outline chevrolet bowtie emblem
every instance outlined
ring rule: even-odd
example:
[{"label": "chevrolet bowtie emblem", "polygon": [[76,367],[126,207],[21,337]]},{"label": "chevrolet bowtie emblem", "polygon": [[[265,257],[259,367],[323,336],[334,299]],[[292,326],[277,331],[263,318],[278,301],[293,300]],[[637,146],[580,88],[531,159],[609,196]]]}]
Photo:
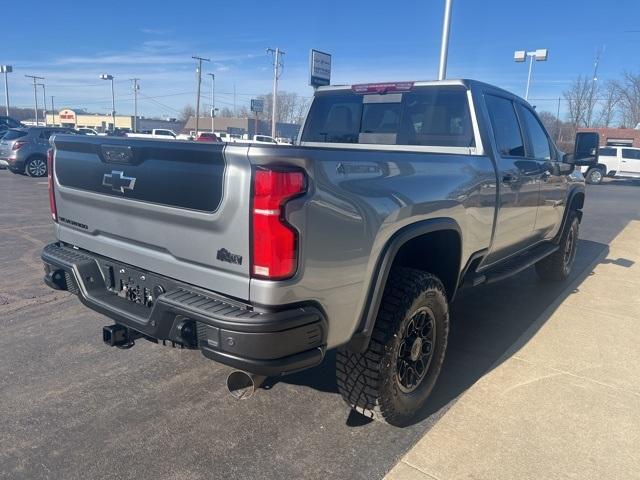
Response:
[{"label": "chevrolet bowtie emblem", "polygon": [[109,174],[104,174],[102,185],[109,187],[114,191],[118,192],[123,193],[127,190],[133,190],[136,182],[136,178],[132,177],[126,177],[122,171],[113,171]]}]

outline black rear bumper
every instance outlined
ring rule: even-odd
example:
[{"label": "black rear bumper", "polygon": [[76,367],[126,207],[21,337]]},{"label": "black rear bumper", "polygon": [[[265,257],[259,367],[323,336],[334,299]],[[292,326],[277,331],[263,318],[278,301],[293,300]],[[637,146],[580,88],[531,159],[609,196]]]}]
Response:
[{"label": "black rear bumper", "polygon": [[[76,249],[61,243],[46,245],[41,255],[45,265],[45,283],[52,288],[69,291],[77,295],[86,306],[111,318],[116,322],[152,340],[169,341],[181,344],[190,343],[180,336],[185,321],[195,322],[197,335],[192,344],[201,350],[204,355],[221,363],[256,374],[271,376],[289,373],[318,365],[323,359],[326,341],[326,322],[320,310],[312,305],[297,305],[275,310],[263,309],[159,275],[141,270],[83,250]],[[115,294],[113,287],[114,268],[123,273],[128,269],[144,275],[139,275],[149,286],[160,286],[150,306],[133,303]]]}]

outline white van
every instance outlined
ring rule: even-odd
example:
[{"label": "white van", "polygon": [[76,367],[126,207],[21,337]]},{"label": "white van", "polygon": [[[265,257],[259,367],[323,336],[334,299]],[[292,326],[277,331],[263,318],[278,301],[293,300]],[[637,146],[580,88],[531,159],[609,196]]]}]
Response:
[{"label": "white van", "polygon": [[582,171],[585,176],[586,182],[590,184],[600,184],[605,176],[615,178],[640,178],[640,148],[617,146],[606,146],[599,149],[598,165],[591,167],[582,167]]}]

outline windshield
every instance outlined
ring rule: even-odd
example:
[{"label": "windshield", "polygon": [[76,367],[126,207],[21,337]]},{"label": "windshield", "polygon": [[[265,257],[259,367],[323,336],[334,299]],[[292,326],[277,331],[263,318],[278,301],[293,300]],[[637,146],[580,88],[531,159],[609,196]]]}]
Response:
[{"label": "windshield", "polygon": [[358,94],[351,91],[340,91],[321,93],[316,97],[311,107],[302,138],[304,142],[348,143],[454,147],[469,147],[474,145],[473,132],[465,87],[459,86],[442,87],[438,86],[419,89],[411,92],[367,95]]}]

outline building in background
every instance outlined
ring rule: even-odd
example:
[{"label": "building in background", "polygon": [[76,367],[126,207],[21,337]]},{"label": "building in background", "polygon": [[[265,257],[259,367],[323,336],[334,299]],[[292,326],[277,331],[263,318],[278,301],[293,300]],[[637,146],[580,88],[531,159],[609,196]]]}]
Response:
[{"label": "building in background", "polygon": [[640,147],[640,128],[628,129],[630,128],[588,128],[582,127],[577,129],[578,132],[597,132],[600,136],[600,146],[613,146]]},{"label": "building in background", "polygon": [[[246,134],[250,136],[257,135],[270,135],[271,131],[270,122],[259,120],[257,122],[252,118],[216,117],[212,123],[211,117],[200,117],[198,123],[198,127],[200,131],[215,131],[241,135]],[[285,123],[277,123],[276,127],[277,137],[295,140],[301,127],[299,124]],[[184,132],[188,133],[195,130],[196,126],[196,118],[191,116],[183,128]]]},{"label": "building in background", "polygon": [[[105,132],[113,129],[113,117],[109,114],[91,113],[81,110],[75,110],[66,108],[59,110],[56,114],[47,113],[47,124],[52,125],[73,128],[91,128],[101,132]],[[178,134],[183,124],[175,119],[164,120],[160,119],[148,119],[143,117],[138,119],[138,131],[148,130],[158,128],[174,130]],[[134,116],[116,115],[115,120],[115,128],[129,131],[133,131],[134,121]]]}]

